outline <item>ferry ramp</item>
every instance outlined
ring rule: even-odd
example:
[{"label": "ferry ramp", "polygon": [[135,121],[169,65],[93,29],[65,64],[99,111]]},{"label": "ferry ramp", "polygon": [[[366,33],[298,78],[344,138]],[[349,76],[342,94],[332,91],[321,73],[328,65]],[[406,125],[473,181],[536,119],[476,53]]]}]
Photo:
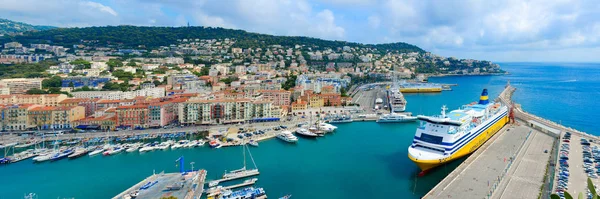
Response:
[{"label": "ferry ramp", "polygon": [[428,193],[423,198],[455,198],[459,199],[466,198],[489,198],[492,192],[506,172],[511,163],[511,161],[523,145],[530,135],[531,130],[529,128],[522,126],[507,125],[488,141],[479,149],[470,156],[460,165]]}]

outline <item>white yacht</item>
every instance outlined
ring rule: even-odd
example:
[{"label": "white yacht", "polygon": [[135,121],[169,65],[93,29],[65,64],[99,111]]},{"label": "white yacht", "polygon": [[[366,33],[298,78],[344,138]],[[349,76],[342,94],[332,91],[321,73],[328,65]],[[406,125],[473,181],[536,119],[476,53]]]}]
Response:
[{"label": "white yacht", "polygon": [[33,161],[36,162],[43,162],[51,159],[56,153],[56,152],[52,151],[54,152],[49,152],[45,154],[42,154],[38,156],[33,158]]},{"label": "white yacht", "polygon": [[417,121],[418,118],[416,117],[400,114],[391,113],[389,114],[381,115],[377,121],[379,123],[395,123],[408,122],[412,122]]},{"label": "white yacht", "polygon": [[318,127],[319,129],[324,131],[327,132],[332,132],[336,130],[338,128],[335,126],[327,123],[321,122],[322,123],[318,123]]},{"label": "white yacht", "polygon": [[187,140],[181,140],[171,146],[171,149],[183,148],[190,142]]},{"label": "white yacht", "polygon": [[101,153],[106,149],[103,148],[99,148],[89,153],[89,156],[93,156]]},{"label": "white yacht", "polygon": [[320,135],[317,135],[317,134],[310,131],[304,128],[298,128],[296,131],[297,134],[308,137],[317,137]]},{"label": "white yacht", "polygon": [[287,142],[293,143],[298,141],[297,137],[296,137],[289,131],[285,130],[281,132],[277,135],[277,139],[278,138]]},{"label": "white yacht", "polygon": [[130,146],[130,147],[126,149],[126,152],[134,152],[138,150],[142,145],[141,143],[135,143],[131,145]]}]

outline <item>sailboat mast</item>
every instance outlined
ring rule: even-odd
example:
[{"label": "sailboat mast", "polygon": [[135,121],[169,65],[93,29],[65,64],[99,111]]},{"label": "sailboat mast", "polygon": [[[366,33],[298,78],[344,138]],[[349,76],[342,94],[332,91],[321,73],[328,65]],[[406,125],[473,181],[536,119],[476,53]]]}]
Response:
[{"label": "sailboat mast", "polygon": [[243,146],[242,144],[243,159],[243,167],[245,170],[246,166],[246,162],[245,149],[243,149],[247,146],[246,145],[245,143]]}]

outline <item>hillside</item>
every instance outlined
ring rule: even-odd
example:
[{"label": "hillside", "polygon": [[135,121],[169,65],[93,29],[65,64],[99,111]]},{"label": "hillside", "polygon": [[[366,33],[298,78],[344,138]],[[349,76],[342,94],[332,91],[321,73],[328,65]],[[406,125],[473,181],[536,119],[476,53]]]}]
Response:
[{"label": "hillside", "polygon": [[26,32],[22,35],[18,35],[6,36],[0,39],[0,43],[5,43],[13,41],[19,42],[25,45],[33,43],[46,43],[55,45],[70,46],[75,44],[79,44],[83,41],[88,41],[86,45],[107,46],[122,48],[143,48],[154,49],[161,46],[168,46],[172,44],[176,44],[178,39],[221,39],[228,38],[237,40],[235,46],[245,48],[251,47],[256,48],[258,47],[263,48],[270,45],[275,45],[292,46],[297,44],[302,45],[334,48],[346,46],[357,47],[369,47],[376,48],[381,51],[416,52],[425,52],[420,48],[410,44],[400,42],[388,44],[363,44],[341,41],[336,41],[326,40],[308,37],[294,36],[277,36],[247,32],[242,30],[237,30],[220,28],[202,27],[150,27],[128,26],[108,26],[104,27],[68,28],[59,28],[35,32]]},{"label": "hillside", "polygon": [[40,26],[32,25],[20,22],[10,21],[12,20],[2,19],[0,17],[0,34],[7,34],[20,33],[30,31],[39,31],[52,29],[57,27],[47,26]]}]

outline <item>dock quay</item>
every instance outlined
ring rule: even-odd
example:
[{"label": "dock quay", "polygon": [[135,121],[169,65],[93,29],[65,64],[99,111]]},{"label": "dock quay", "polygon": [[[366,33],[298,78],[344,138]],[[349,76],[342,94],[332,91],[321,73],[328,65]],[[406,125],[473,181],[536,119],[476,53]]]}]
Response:
[{"label": "dock quay", "polygon": [[[200,198],[204,191],[203,185],[207,174],[206,170],[200,170],[196,171],[193,171],[181,173],[166,173],[154,174],[150,176],[114,197],[113,199],[135,198],[142,199],[146,198],[151,199],[173,196],[182,199],[187,199]],[[133,193],[138,193],[137,197],[132,197]]]},{"label": "dock quay", "polygon": [[[523,111],[520,105],[511,101],[512,95],[516,89],[508,84],[496,100],[513,107],[515,121],[505,126],[455,169],[422,198],[492,198],[496,199],[521,198],[550,198],[550,194],[555,192],[558,176],[558,148],[560,139],[567,131],[572,134],[572,156],[568,160],[571,167],[571,176],[573,180],[568,183],[570,194],[577,194],[586,191],[586,180],[587,176],[582,167],[583,159],[581,152],[582,146],[578,143],[581,137],[593,141],[598,141],[597,137],[567,127]],[[592,180],[597,184],[600,182],[597,178]]]}]

